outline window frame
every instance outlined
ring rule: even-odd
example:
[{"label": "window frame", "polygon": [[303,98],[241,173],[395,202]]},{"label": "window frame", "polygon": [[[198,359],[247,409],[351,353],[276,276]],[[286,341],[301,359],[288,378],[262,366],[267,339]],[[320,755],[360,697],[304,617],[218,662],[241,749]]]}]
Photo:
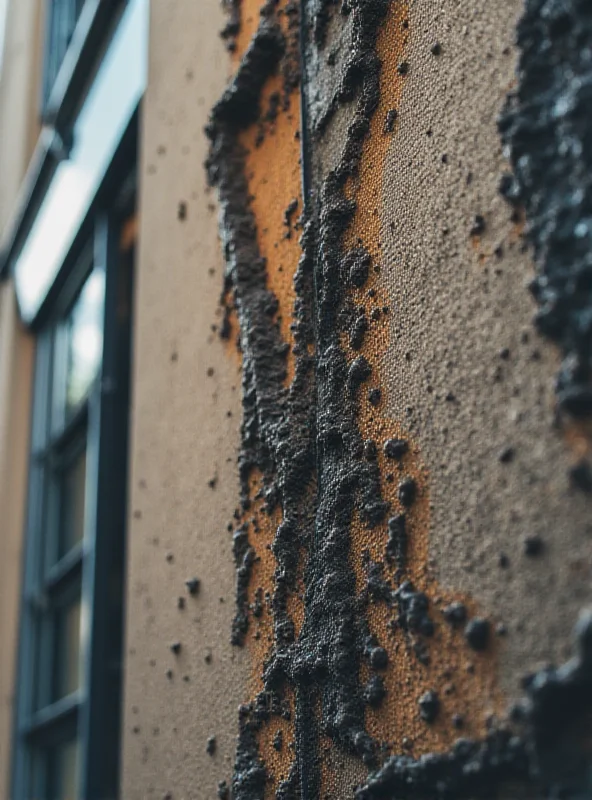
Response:
[{"label": "window frame", "polygon": [[43,104],[43,94],[45,83],[45,65],[49,34],[46,29],[42,61],[41,87],[39,100],[42,128],[21,187],[18,206],[0,243],[0,280],[6,278],[10,269],[11,261],[23,243],[42,203],[54,175],[61,161],[68,157],[74,125],[107,48],[130,0],[85,0],[82,10],[47,102]]},{"label": "window frame", "polygon": [[[36,325],[38,341],[31,415],[31,438],[27,519],[25,531],[17,692],[14,717],[12,799],[49,798],[48,775],[35,768],[37,742],[46,747],[76,729],[80,747],[78,796],[88,800],[116,797],[119,780],[120,698],[123,667],[124,579],[127,490],[127,453],[133,269],[121,254],[118,239],[121,226],[135,210],[135,145],[130,169],[130,137],[137,137],[137,121],[126,135],[105,179],[110,190],[99,195],[92,217],[76,239],[92,240],[92,255],[82,242],[73,248],[59,284],[53,290]],[[50,427],[56,332],[93,269],[104,271],[104,288],[102,364],[88,396],[55,437]],[[80,638],[82,673],[80,689],[35,711],[33,699],[37,674],[51,675],[47,662],[51,649],[46,592],[60,593],[75,585],[80,582],[81,615],[86,618],[87,639]],[[48,475],[56,470],[49,460],[84,436],[86,430],[85,527],[83,540],[49,568],[46,564],[48,549],[58,553],[57,526],[51,525],[43,542],[49,500]],[[120,603],[117,620],[111,597],[114,574]],[[127,296],[127,314],[121,314],[121,292]],[[122,181],[121,161],[128,164]],[[30,785],[28,776],[33,774],[37,782]],[[52,688],[44,686],[45,699]]]},{"label": "window frame", "polygon": [[[78,0],[45,0],[45,31],[41,77],[40,116],[42,122],[53,126],[61,133],[67,132],[80,107],[87,87],[92,82],[96,70],[128,0],[83,0],[79,12],[74,9]],[[63,17],[69,17],[69,24],[63,24],[68,41],[58,58],[57,68],[50,70],[51,60],[54,56],[56,12]]]}]

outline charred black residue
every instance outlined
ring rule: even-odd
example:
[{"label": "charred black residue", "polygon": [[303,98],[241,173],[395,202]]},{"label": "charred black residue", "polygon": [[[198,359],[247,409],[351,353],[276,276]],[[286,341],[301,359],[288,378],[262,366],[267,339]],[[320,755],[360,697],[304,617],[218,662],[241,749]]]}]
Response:
[{"label": "charred black residue", "polygon": [[[349,560],[351,526],[355,510],[370,527],[382,521],[389,510],[380,493],[380,478],[376,459],[366,459],[357,421],[360,390],[372,374],[370,364],[362,355],[349,364],[340,343],[347,286],[362,287],[368,278],[369,255],[361,250],[348,254],[342,241],[356,207],[345,195],[345,183],[357,168],[371,117],[378,105],[380,64],[375,54],[377,30],[388,9],[388,0],[358,3],[353,9],[354,50],[342,86],[358,103],[342,163],[326,180],[317,207],[309,210],[302,241],[303,254],[295,280],[295,377],[289,389],[285,388],[285,352],[275,316],[279,304],[266,285],[266,267],[258,251],[255,220],[249,206],[243,154],[238,139],[241,130],[259,121],[259,97],[266,79],[283,66],[289,46],[271,8],[265,15],[231,85],[213,110],[208,132],[212,145],[207,167],[211,183],[218,187],[222,207],[221,234],[226,260],[225,296],[231,296],[238,315],[243,366],[243,418],[240,469],[244,508],[250,506],[249,481],[255,470],[263,476],[266,510],[281,506],[282,518],[272,547],[277,563],[273,600],[274,648],[264,670],[264,691],[240,710],[240,732],[233,785],[235,798],[260,798],[267,774],[258,752],[257,732],[273,714],[281,713],[285,685],[294,686],[296,697],[296,768],[279,794],[298,789],[301,797],[317,797],[320,784],[318,726],[344,749],[373,764],[377,747],[364,729],[365,702],[378,703],[379,683],[366,696],[359,682],[359,664],[364,657],[375,671],[385,669],[389,657],[381,643],[369,637]],[[254,555],[246,524],[235,532],[234,547],[237,570],[238,601],[233,637],[239,644],[249,624],[248,584]],[[299,549],[309,552],[305,580],[305,617],[298,640],[286,609],[289,592],[294,591]],[[321,3],[308,21],[318,43],[329,12],[329,3]],[[363,336],[365,315],[358,311],[352,336]],[[314,710],[320,700],[324,711],[319,722]]]},{"label": "charred black residue", "polygon": [[524,14],[518,25],[517,43],[520,50],[517,88],[509,98],[498,125],[511,161],[514,174],[503,177],[500,189],[510,202],[526,210],[527,236],[534,252],[537,274],[530,287],[539,307],[535,320],[538,329],[558,344],[563,354],[563,361],[555,384],[560,408],[574,417],[588,416],[592,411],[592,122],[590,115],[592,71],[592,5],[584,0],[563,0],[555,3],[527,0]]},{"label": "charred black residue", "polygon": [[422,695],[419,699],[418,702],[421,718],[427,723],[433,723],[437,718],[440,708],[440,701],[436,691],[430,690]]},{"label": "charred black residue", "polygon": [[227,14],[227,20],[226,24],[220,33],[221,38],[226,41],[226,45],[229,51],[234,51],[236,48],[236,37],[240,30],[240,0],[222,0],[222,4]]},{"label": "charred black residue", "polygon": [[[274,652],[267,664],[263,690],[251,703],[241,706],[239,714],[239,735],[233,783],[233,797],[253,800],[262,797],[268,774],[259,754],[257,731],[274,715],[287,714],[283,691],[288,681],[295,682],[294,629],[287,611],[287,595],[295,590],[296,572],[300,548],[307,549],[312,535],[312,517],[307,501],[314,472],[314,361],[308,350],[312,342],[312,261],[304,255],[295,282],[297,301],[293,328],[296,363],[295,376],[289,389],[284,386],[286,374],[286,349],[277,319],[278,301],[267,286],[265,262],[259,251],[255,218],[250,206],[248,183],[245,171],[245,154],[238,139],[242,130],[261,122],[260,95],[266,80],[278,71],[284,78],[281,108],[287,105],[287,95],[299,81],[298,3],[288,3],[285,12],[288,16],[287,35],[282,32],[274,2],[263,7],[259,27],[230,86],[213,110],[207,132],[212,144],[207,164],[209,181],[218,188],[221,206],[220,230],[226,262],[224,297],[231,299],[237,314],[243,366],[243,403],[242,446],[239,461],[243,510],[251,507],[250,481],[257,473],[263,477],[262,499],[267,513],[281,506],[282,520],[272,547],[276,561],[275,589],[271,601],[274,623]],[[241,644],[250,621],[248,590],[255,552],[249,538],[249,523],[245,522],[234,533],[234,551],[237,568],[237,610],[233,627],[233,642]],[[298,784],[298,775],[290,777],[289,785]]]}]

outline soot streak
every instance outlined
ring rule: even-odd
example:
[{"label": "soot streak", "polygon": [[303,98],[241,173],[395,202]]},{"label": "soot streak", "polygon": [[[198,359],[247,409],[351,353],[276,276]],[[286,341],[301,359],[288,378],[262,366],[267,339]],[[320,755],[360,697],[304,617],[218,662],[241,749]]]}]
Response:
[{"label": "soot streak", "polygon": [[[249,202],[249,189],[245,169],[245,152],[240,142],[240,133],[259,121],[261,92],[267,79],[282,69],[285,91],[291,91],[298,79],[291,70],[294,61],[292,29],[298,26],[297,5],[288,3],[289,31],[286,38],[274,15],[273,4],[267,4],[257,31],[228,89],[214,108],[206,132],[212,144],[206,166],[210,183],[218,188],[221,209],[220,232],[226,264],[224,299],[231,298],[238,317],[243,369],[243,416],[239,468],[243,509],[250,508],[250,479],[261,473],[267,513],[280,506],[283,515],[273,545],[276,567],[273,598],[274,648],[266,668],[263,692],[239,709],[239,731],[232,795],[238,800],[255,800],[263,795],[268,775],[259,753],[258,731],[274,715],[286,715],[284,692],[294,635],[293,624],[287,610],[287,595],[296,590],[296,572],[300,548],[308,548],[311,526],[306,498],[313,479],[314,457],[314,363],[308,347],[313,344],[310,315],[312,274],[310,263],[303,256],[295,278],[296,302],[293,327],[295,364],[295,376],[289,389],[285,388],[287,350],[276,317],[279,302],[267,286],[266,264],[259,251],[255,218]],[[233,628],[233,643],[242,644],[249,624],[248,585],[254,554],[244,524],[234,534],[234,549],[237,566],[237,611]],[[298,795],[299,775],[293,771],[277,795],[287,798]]]},{"label": "soot streak", "polygon": [[[296,276],[295,333],[296,376],[288,391],[285,387],[285,352],[275,316],[279,304],[266,285],[266,266],[259,253],[255,218],[249,206],[244,154],[238,139],[241,131],[258,122],[260,93],[267,78],[282,67],[287,44],[269,7],[233,81],[213,110],[207,131],[212,147],[207,165],[210,182],[218,188],[221,205],[220,229],[226,263],[225,297],[231,296],[238,316],[243,367],[243,416],[240,473],[244,508],[249,508],[249,480],[256,469],[263,474],[268,511],[281,506],[282,519],[272,548],[277,562],[273,602],[275,647],[263,670],[265,690],[251,703],[241,707],[233,789],[235,797],[253,800],[262,794],[267,774],[258,750],[257,733],[271,715],[280,711],[284,688],[289,684],[296,690],[297,767],[278,794],[317,797],[320,785],[317,703],[321,700],[321,730],[347,751],[375,764],[376,745],[364,730],[365,704],[377,701],[377,691],[366,698],[358,676],[362,657],[381,670],[386,664],[386,651],[374,640],[370,648],[363,600],[357,599],[354,573],[349,562],[351,526],[355,509],[370,528],[385,519],[388,508],[381,496],[377,462],[363,458],[364,444],[356,421],[360,387],[370,378],[370,364],[361,356],[349,366],[341,345],[339,316],[346,299],[341,285],[362,284],[368,275],[365,254],[346,259],[342,240],[356,207],[345,195],[345,184],[358,165],[370,120],[378,105],[380,64],[375,54],[377,30],[388,9],[388,0],[353,4],[354,48],[344,81],[351,96],[359,99],[341,165],[327,177],[302,239],[302,255]],[[243,526],[235,534],[235,556],[237,563],[237,609],[232,640],[240,644],[249,625],[248,584],[254,554]],[[288,594],[295,591],[295,576],[301,547],[308,553],[305,581],[305,617],[298,640],[286,610]],[[316,41],[332,3],[320,3],[310,27]],[[314,357],[309,353],[311,343],[317,348]]]}]

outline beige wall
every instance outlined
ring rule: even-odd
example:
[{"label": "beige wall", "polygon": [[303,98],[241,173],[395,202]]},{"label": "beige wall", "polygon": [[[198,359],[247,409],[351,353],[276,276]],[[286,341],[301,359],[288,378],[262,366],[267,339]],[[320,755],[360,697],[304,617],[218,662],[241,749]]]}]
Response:
[{"label": "beige wall", "polygon": [[[534,272],[531,256],[497,189],[506,168],[495,123],[515,77],[517,55],[513,45],[522,2],[511,0],[485,6],[470,0],[395,4],[378,46],[386,73],[380,114],[395,107],[399,114],[393,135],[386,138],[380,116],[377,133],[365,146],[353,236],[360,236],[379,268],[370,280],[378,300],[351,294],[379,312],[362,348],[385,399],[378,412],[363,405],[358,420],[364,440],[404,436],[412,444],[401,468],[418,480],[419,502],[409,516],[410,551],[406,573],[429,597],[438,632],[430,651],[432,668],[424,673],[393,646],[385,712],[372,721],[376,737],[411,741],[414,755],[445,749],[458,735],[451,718],[462,713],[465,734],[482,737],[490,720],[521,694],[520,677],[547,661],[560,662],[570,655],[572,626],[581,607],[590,603],[590,499],[569,486],[568,469],[588,441],[553,428],[555,349],[537,337],[531,323],[534,308],[524,284]],[[216,0],[195,6],[187,0],[153,2],[150,88],[145,102],[141,241],[138,271],[135,384],[128,580],[128,620],[123,797],[212,797],[217,779],[229,777],[236,715],[249,667],[244,653],[227,647],[233,597],[231,553],[225,527],[236,499],[238,376],[211,330],[221,284],[216,225],[203,184],[204,123],[224,84],[227,62],[215,33],[223,24]],[[460,631],[447,630],[440,612],[452,600],[464,600],[472,617],[482,615],[492,623],[492,642],[486,654],[470,650]],[[314,182],[339,160],[351,109],[342,108],[315,155]],[[310,93],[321,106],[349,51],[346,45],[332,60],[319,58]],[[443,700],[438,725],[428,728],[419,717],[417,700],[426,689],[436,689]],[[202,594],[181,611],[175,606],[185,579],[194,573],[205,580]],[[348,796],[354,775],[339,767],[331,796]],[[541,536],[544,550],[537,558],[525,554],[525,537]],[[395,485],[381,454],[386,496],[396,509]],[[379,541],[356,528],[352,552],[360,554],[365,544]],[[216,734],[220,747],[212,763],[204,753],[207,736]],[[470,235],[476,214],[487,220],[483,236]],[[179,202],[188,202],[187,221],[176,219]],[[183,644],[179,657],[168,651],[173,640]],[[411,64],[406,78],[397,71],[402,60]],[[431,52],[435,40],[443,46],[438,56]],[[206,484],[215,474],[219,480],[213,490]],[[499,458],[510,447],[512,458]]]},{"label": "beige wall", "polygon": [[39,133],[39,109],[42,42],[42,11],[43,3],[39,0],[8,0],[5,35],[4,52],[0,74],[0,242],[7,224],[15,210],[15,202]]},{"label": "beige wall", "polygon": [[[21,553],[25,520],[29,433],[31,380],[34,346],[33,338],[25,331],[19,320],[12,280],[0,285],[0,643],[0,793],[0,797],[7,798],[10,773],[12,718],[17,647],[21,573]],[[8,5],[4,54],[0,76],[0,239],[15,208],[18,193],[34,147],[39,129],[37,112],[39,83],[41,0],[11,0]]]},{"label": "beige wall", "polygon": [[[519,697],[521,675],[546,663],[559,663],[570,655],[572,629],[581,607],[592,601],[589,578],[592,550],[589,496],[570,488],[567,471],[587,445],[584,437],[554,425],[554,377],[559,365],[556,347],[536,334],[532,321],[536,308],[526,286],[535,274],[530,251],[522,246],[521,227],[511,221],[511,210],[498,192],[499,178],[508,167],[502,154],[496,123],[515,75],[516,55],[513,44],[522,3],[508,0],[478,9],[472,0],[411,6],[409,61],[413,66],[403,90],[398,127],[388,153],[383,181],[381,228],[385,269],[381,283],[396,314],[391,317],[388,345],[381,366],[388,389],[388,416],[400,421],[415,439],[429,474],[431,513],[429,543],[434,572],[444,589],[465,592],[476,601],[481,612],[508,631],[499,646],[499,677],[507,699]],[[526,557],[524,539],[535,534],[544,540],[544,552],[538,558]],[[469,235],[476,214],[484,215],[487,227],[481,238]],[[510,463],[500,462],[499,453],[510,446],[515,454]],[[432,39],[442,43],[442,53],[437,59],[429,52]],[[502,552],[509,560],[509,568],[499,567]]]},{"label": "beige wall", "polygon": [[28,451],[30,394],[33,354],[33,340],[23,329],[18,318],[12,283],[5,283],[0,286],[0,643],[0,777],[0,797],[8,798],[8,783],[10,772],[12,717],[17,647],[21,573],[21,551],[25,521]]},{"label": "beige wall", "polygon": [[[128,800],[163,797],[169,791],[174,799],[215,797],[217,781],[230,778],[239,703],[246,683],[246,654],[228,644],[234,605],[234,569],[228,528],[238,496],[236,461],[240,415],[240,378],[236,356],[227,353],[211,326],[220,320],[216,313],[223,278],[213,197],[205,188],[203,164],[207,147],[203,130],[210,109],[226,84],[228,61],[217,32],[224,25],[219,0],[158,0],[152,3],[149,86],[143,109],[143,152],[141,164],[140,229],[136,285],[131,464],[127,583],[127,623],[122,796]],[[202,581],[198,596],[189,597],[183,582],[194,575]],[[214,756],[206,754],[207,738],[215,735],[218,747]],[[179,203],[187,203],[187,220],[178,220]],[[183,647],[177,657],[168,648],[177,640]],[[177,609],[177,597],[185,596],[186,609]]]}]

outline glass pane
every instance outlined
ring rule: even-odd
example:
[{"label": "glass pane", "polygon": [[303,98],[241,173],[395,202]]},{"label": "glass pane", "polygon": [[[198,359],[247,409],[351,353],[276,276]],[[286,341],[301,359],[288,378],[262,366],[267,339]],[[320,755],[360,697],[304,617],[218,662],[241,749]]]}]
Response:
[{"label": "glass pane", "polygon": [[78,543],[82,541],[84,533],[86,463],[86,451],[83,451],[63,473],[61,489],[60,506],[60,524],[58,557],[61,558]]},{"label": "glass pane", "polygon": [[78,740],[74,739],[52,749],[48,755],[51,790],[50,795],[51,800],[77,800],[78,777],[80,749]]},{"label": "glass pane", "polygon": [[56,616],[55,649],[54,698],[55,701],[77,690],[81,684],[80,655],[80,622],[81,604],[79,598],[75,603],[58,611]]},{"label": "glass pane", "polygon": [[130,0],[74,126],[73,135],[74,144],[68,159],[61,161],[52,179],[24,245],[14,264],[17,296],[21,312],[26,322],[32,322],[58,272],[121,139],[143,94],[146,82],[149,3],[144,0]]},{"label": "glass pane", "polygon": [[96,270],[90,276],[84,286],[68,319],[68,346],[66,388],[66,415],[72,413],[86,396],[99,370],[102,355],[103,333],[102,329],[104,297],[104,273]]}]

